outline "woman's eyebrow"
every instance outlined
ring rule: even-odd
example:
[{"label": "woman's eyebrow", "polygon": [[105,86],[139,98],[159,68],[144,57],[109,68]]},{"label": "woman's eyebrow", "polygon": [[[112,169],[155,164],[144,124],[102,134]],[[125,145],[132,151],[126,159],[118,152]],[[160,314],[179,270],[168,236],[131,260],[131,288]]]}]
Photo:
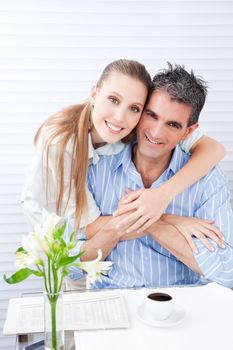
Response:
[{"label": "woman's eyebrow", "polygon": [[[123,98],[123,96],[117,92],[115,91],[111,91],[107,92],[110,93],[111,95],[111,93],[116,95],[121,98]],[[145,105],[140,102],[134,102],[131,104],[135,104],[140,105],[143,107]]]}]

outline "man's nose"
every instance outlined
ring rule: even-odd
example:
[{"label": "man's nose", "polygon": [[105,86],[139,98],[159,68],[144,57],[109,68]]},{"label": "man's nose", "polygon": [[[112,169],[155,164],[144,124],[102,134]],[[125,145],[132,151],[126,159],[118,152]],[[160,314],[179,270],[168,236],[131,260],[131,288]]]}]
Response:
[{"label": "man's nose", "polygon": [[152,136],[154,137],[152,138],[159,138],[163,136],[164,131],[164,127],[158,122],[159,123],[156,123],[150,131]]}]

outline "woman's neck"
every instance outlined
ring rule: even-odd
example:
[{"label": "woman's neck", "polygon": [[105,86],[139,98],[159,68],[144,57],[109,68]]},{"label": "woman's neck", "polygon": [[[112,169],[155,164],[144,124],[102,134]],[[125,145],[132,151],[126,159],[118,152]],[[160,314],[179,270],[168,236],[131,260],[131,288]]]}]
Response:
[{"label": "woman's neck", "polygon": [[105,145],[106,143],[107,142],[103,142],[103,141],[94,129],[93,128],[90,132],[93,146],[95,150],[96,149],[99,148]]}]

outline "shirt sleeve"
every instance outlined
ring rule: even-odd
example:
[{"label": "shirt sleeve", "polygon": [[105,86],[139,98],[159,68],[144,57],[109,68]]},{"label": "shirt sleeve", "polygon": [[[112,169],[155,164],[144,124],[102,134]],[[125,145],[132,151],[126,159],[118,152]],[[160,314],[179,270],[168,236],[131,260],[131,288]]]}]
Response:
[{"label": "shirt sleeve", "polygon": [[42,210],[45,206],[46,200],[45,195],[43,178],[42,159],[42,155],[38,152],[36,152],[29,166],[27,167],[25,179],[22,190],[20,202],[28,224],[30,229],[33,229],[36,223],[41,225],[42,219]]},{"label": "shirt sleeve", "polygon": [[229,198],[230,197],[226,179],[219,168],[217,166],[206,178],[204,186],[205,190],[201,198],[201,206],[196,211],[195,216],[204,219],[213,219],[215,222],[215,226],[219,228],[225,239],[225,248],[219,247],[216,243],[211,240],[209,240],[214,248],[214,252],[209,251],[198,239],[194,239],[198,249],[198,253],[194,255],[197,262],[201,270],[206,278],[228,287],[233,287],[233,216]]},{"label": "shirt sleeve", "polygon": [[[86,239],[86,234],[84,229],[80,229],[78,232],[77,237],[77,241],[78,241],[76,246],[73,250],[72,248],[71,255],[73,256],[79,254],[81,251],[82,253],[82,246]],[[69,277],[73,280],[78,280],[84,277],[86,273],[81,269],[77,267],[72,266],[68,269],[70,269],[70,272]],[[73,230],[73,220],[72,218],[68,218],[67,220],[66,229],[64,233],[64,239],[67,245],[70,239],[70,235],[72,234]],[[75,261],[80,261],[80,258],[79,258]]]},{"label": "shirt sleeve", "polygon": [[192,147],[195,143],[196,142],[203,136],[203,133],[201,129],[200,128],[196,128],[192,133],[187,139],[181,142],[180,141],[180,146],[185,153],[190,153],[190,151]]},{"label": "shirt sleeve", "polygon": [[83,228],[87,226],[89,224],[95,221],[101,214],[101,213],[92,195],[87,186],[86,185],[86,190],[88,206],[88,210],[82,215],[80,223],[80,227]]},{"label": "shirt sleeve", "polygon": [[[73,280],[78,280],[82,278],[86,275],[86,272],[79,268],[74,266],[72,266],[68,269],[70,270],[69,277],[70,278]],[[84,234],[81,232],[80,232],[77,237],[78,242],[76,246],[72,251],[72,255],[76,255],[83,251],[82,248],[82,246],[86,239],[85,234]],[[80,258],[79,258],[75,261],[80,261]]]},{"label": "shirt sleeve", "polygon": [[[56,180],[56,145],[51,145],[49,151],[48,174],[49,181],[48,185],[49,189],[48,202],[46,198],[45,183],[45,171],[43,167],[42,156],[40,149],[36,152],[32,161],[27,170],[21,196],[21,203],[23,211],[27,219],[30,228],[34,227],[35,223],[41,224],[42,216],[42,209],[45,208],[50,212],[56,212],[56,195],[57,191]],[[71,156],[68,152],[65,152],[64,163],[64,199],[61,211],[61,215],[65,218],[70,217],[74,218],[75,208],[75,192],[74,183],[71,184],[71,191],[68,208],[66,210],[66,201],[68,197],[70,176]],[[95,220],[100,214],[99,210],[92,195],[86,186],[88,209],[81,218],[80,227],[84,227]]]}]

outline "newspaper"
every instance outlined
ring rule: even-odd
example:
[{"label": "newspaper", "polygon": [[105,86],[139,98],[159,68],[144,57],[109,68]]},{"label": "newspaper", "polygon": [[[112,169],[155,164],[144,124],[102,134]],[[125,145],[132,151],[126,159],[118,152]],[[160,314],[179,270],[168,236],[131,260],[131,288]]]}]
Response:
[{"label": "newspaper", "polygon": [[[129,321],[124,298],[122,294],[110,292],[87,292],[85,293],[64,293],[64,330],[81,330],[102,329],[125,328],[129,328]],[[7,318],[4,325],[3,334],[6,335],[30,333],[43,332],[44,330],[44,323],[43,296],[36,296],[38,297],[15,298],[10,300],[8,307]]]}]

